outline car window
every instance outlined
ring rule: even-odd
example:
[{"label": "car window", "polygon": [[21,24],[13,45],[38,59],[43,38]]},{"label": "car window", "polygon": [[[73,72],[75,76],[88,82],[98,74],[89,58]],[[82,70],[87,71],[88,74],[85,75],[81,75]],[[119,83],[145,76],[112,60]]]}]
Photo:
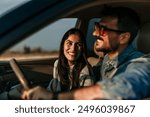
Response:
[{"label": "car window", "polygon": [[11,10],[21,5],[26,3],[27,2],[31,0],[1,0],[0,3],[0,16],[8,12],[10,11],[8,10]]},{"label": "car window", "polygon": [[10,59],[14,57],[17,59],[24,59],[24,57],[29,58],[37,58],[42,56],[43,57],[48,57],[53,55],[51,54],[57,55],[58,53],[60,42],[62,38],[62,37],[67,30],[75,26],[77,19],[75,18],[67,18],[65,19],[61,19],[51,24],[39,31],[35,33],[29,37],[25,39],[9,49],[3,54],[0,57],[1,60],[6,60]]}]

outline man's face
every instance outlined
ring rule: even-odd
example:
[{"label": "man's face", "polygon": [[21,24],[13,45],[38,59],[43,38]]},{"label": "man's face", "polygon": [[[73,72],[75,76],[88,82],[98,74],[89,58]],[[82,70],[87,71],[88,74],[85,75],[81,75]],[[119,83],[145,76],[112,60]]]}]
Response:
[{"label": "man's face", "polygon": [[119,31],[117,27],[117,18],[111,17],[104,17],[99,23],[95,24],[95,29],[93,33],[93,37],[94,35],[96,39],[96,44],[95,48],[97,51],[101,51],[105,53],[114,52],[112,51],[117,51],[117,49],[118,49],[120,45],[119,42],[119,35],[120,35]]}]

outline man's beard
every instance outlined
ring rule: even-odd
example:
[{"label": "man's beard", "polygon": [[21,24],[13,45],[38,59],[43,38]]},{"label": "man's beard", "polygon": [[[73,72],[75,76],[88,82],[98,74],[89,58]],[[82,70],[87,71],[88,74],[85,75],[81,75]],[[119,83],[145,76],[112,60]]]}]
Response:
[{"label": "man's beard", "polygon": [[116,46],[109,45],[112,47],[108,48],[103,47],[101,48],[96,48],[97,53],[98,52],[102,52],[106,54],[109,53],[113,52],[117,50],[118,50],[119,46],[119,44],[114,45]]}]

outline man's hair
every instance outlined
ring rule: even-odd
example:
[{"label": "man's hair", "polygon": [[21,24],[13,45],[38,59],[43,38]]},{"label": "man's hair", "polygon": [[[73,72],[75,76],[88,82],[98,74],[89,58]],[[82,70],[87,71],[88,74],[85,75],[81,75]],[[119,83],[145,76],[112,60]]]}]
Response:
[{"label": "man's hair", "polygon": [[131,43],[138,33],[138,32],[140,28],[141,22],[140,23],[140,18],[136,12],[132,9],[127,7],[106,7],[102,12],[102,17],[113,16],[111,17],[116,17],[118,20],[118,24],[117,22],[118,29],[126,32],[130,32],[131,34],[130,42],[128,43]]}]

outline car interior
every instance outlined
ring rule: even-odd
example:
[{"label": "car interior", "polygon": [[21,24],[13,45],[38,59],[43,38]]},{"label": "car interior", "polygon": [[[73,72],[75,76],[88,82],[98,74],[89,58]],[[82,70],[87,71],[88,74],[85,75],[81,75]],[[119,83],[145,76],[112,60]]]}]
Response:
[{"label": "car interior", "polygon": [[139,50],[145,53],[146,54],[150,53],[150,38],[149,40],[150,34],[150,23],[148,23],[144,25],[141,27],[140,35],[139,33],[139,38],[137,40],[137,46],[138,50]]},{"label": "car interior", "polygon": [[[91,27],[89,23],[93,17],[96,18],[100,18],[100,14],[101,10],[105,7],[114,6],[126,6],[136,10],[140,17],[142,22],[142,26],[139,34],[133,43],[136,48],[146,54],[150,53],[150,15],[148,14],[150,11],[150,1],[146,0],[141,1],[141,0],[104,0],[91,0],[85,1],[80,4],[74,6],[70,8],[65,9],[64,12],[62,9],[62,15],[57,7],[52,8],[57,11],[54,15],[48,8],[48,3],[42,4],[41,11],[37,8],[41,1],[39,0],[32,2],[39,2],[36,7],[32,8],[35,5],[30,4],[24,5],[22,9],[21,8],[11,13],[1,18],[0,19],[0,26],[6,28],[6,30],[0,29],[0,39],[3,44],[0,47],[0,53],[4,50],[15,43],[20,41],[32,34],[43,28],[43,27],[56,21],[60,18],[76,18],[78,19],[75,26],[76,27],[82,30],[82,32],[86,35],[88,50],[88,59],[92,66],[96,64],[100,60],[104,53],[99,53],[95,51],[94,46],[94,39],[92,39],[91,35],[88,35],[88,30],[92,31],[94,27]],[[34,59],[28,60],[27,59],[21,60],[17,60],[17,64],[19,65],[23,72],[23,73],[32,86],[39,85],[46,88],[49,82],[52,78],[53,71],[53,64],[57,57],[52,58],[44,58],[33,60]],[[0,61],[0,93],[18,88],[20,92],[20,83],[16,77],[16,75],[12,69],[10,65],[9,61]],[[13,13],[16,13],[18,17],[16,20],[11,17],[14,17]],[[29,6],[31,13],[24,12]],[[26,15],[21,16],[22,12]],[[13,35],[14,39],[15,40],[11,40]],[[67,4],[71,4],[68,0]],[[64,6],[65,8],[70,6]],[[10,19],[13,19],[10,23]],[[44,4],[46,7],[44,9]],[[4,22],[9,22],[7,24]],[[6,46],[3,45],[6,44]],[[18,99],[18,97],[15,98]]]}]

